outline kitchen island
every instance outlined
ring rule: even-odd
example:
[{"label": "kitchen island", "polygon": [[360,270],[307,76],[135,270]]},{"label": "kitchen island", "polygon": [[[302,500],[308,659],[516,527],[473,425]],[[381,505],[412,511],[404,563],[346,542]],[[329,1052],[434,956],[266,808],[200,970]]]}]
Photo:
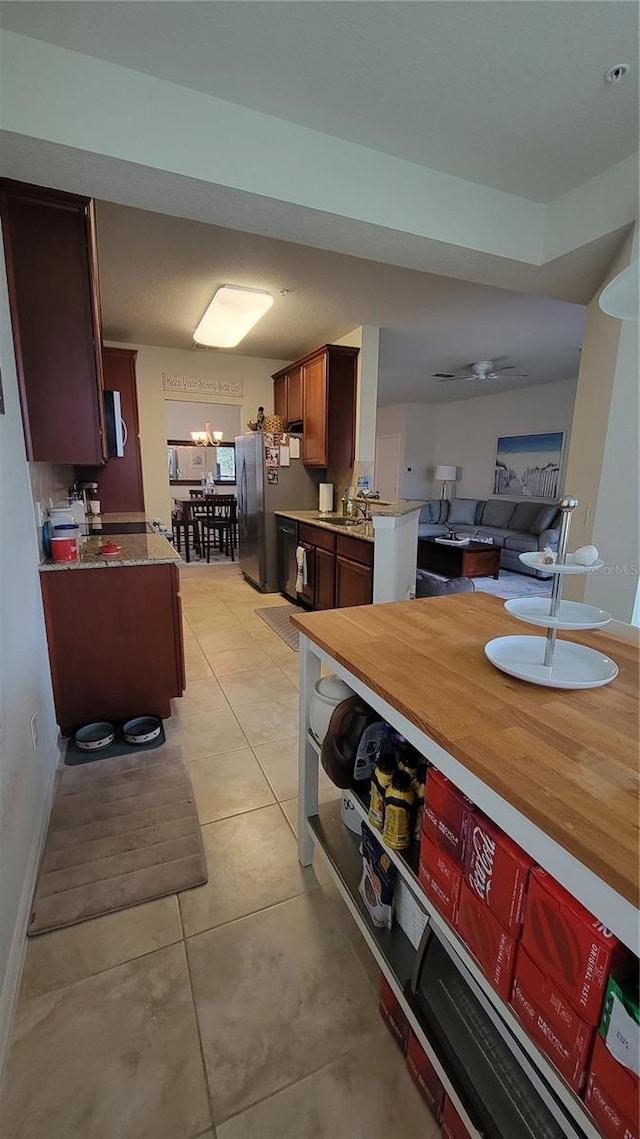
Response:
[{"label": "kitchen island", "polygon": [[[277,516],[293,520],[298,524],[301,544],[317,558],[320,581],[319,588],[301,596],[308,604],[320,609],[400,600],[411,596],[415,588],[417,553],[418,519],[423,502],[408,500],[389,502],[362,499],[362,505],[366,503],[371,515],[370,521],[347,518],[335,512],[322,514],[317,511],[276,511]],[[349,542],[353,551],[357,551],[359,543],[369,543],[374,549],[361,548],[360,556],[349,553]],[[336,536],[328,542],[314,537],[314,533]],[[331,569],[327,555],[337,555],[336,564]],[[315,554],[316,548],[321,550],[319,557]],[[311,570],[315,578],[315,564]]]},{"label": "kitchen island", "polygon": [[[307,865],[316,846],[323,853],[340,892],[421,1043],[472,1136],[480,1135],[407,994],[417,952],[398,925],[389,931],[373,928],[357,892],[361,866],[356,838],[343,827],[336,803],[318,805],[317,784],[319,750],[309,732],[309,702],[322,663],[328,666],[572,894],[635,954],[640,948],[638,901],[638,651],[634,644],[599,631],[574,637],[610,655],[621,669],[616,680],[605,688],[565,692],[519,682],[495,670],[484,656],[484,644],[494,636],[520,631],[498,599],[479,593],[292,617],[300,635],[299,859]],[[464,942],[428,899],[412,867],[402,856],[386,850],[432,928],[437,930],[473,991],[545,1101],[562,1105],[557,1117],[564,1135],[597,1137],[599,1133],[583,1107],[484,976]],[[367,806],[356,805],[363,818]]]},{"label": "kitchen island", "polygon": [[[179,555],[163,535],[154,531],[144,514],[105,514],[88,522],[106,527],[104,532],[83,536],[79,561],[55,563],[46,559],[39,567],[55,704],[59,727],[63,735],[70,734],[85,722],[97,720],[122,720],[141,714],[154,714],[166,719],[171,713],[171,699],[182,695],[185,687],[184,655],[178,569]],[[108,540],[120,547],[118,555],[105,557],[98,550]],[[133,523],[148,524],[144,533],[129,533],[123,528]]]}]

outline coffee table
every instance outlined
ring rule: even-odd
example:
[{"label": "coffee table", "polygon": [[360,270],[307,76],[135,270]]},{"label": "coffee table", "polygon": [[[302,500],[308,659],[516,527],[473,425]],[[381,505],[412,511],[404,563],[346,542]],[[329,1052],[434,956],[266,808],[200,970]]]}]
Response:
[{"label": "coffee table", "polygon": [[431,571],[449,577],[468,577],[491,576],[498,580],[501,549],[498,545],[482,543],[471,540],[465,545],[455,546],[439,542],[434,538],[420,538],[418,542],[418,557],[417,568]]}]

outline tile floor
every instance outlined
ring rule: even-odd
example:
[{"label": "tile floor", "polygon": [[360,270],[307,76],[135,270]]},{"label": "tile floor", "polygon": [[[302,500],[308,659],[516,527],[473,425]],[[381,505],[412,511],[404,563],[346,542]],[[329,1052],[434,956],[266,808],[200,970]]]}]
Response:
[{"label": "tile floor", "polygon": [[[186,567],[181,573],[188,688],[166,727],[168,740],[182,746],[190,769],[209,869],[207,885],[29,940],[5,1090],[0,1109],[0,1134],[11,1139],[365,1139],[433,1139],[439,1134],[377,1012],[378,970],[322,864],[302,869],[297,860],[297,656],[254,613],[256,607],[285,603],[279,596],[261,597],[245,583],[234,565]],[[334,786],[322,776],[321,797],[337,796]]]}]

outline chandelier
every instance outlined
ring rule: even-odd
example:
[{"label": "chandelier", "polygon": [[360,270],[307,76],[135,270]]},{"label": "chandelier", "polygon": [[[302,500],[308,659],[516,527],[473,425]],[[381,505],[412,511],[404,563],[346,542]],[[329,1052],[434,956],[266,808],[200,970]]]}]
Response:
[{"label": "chandelier", "polygon": [[192,441],[199,446],[218,446],[222,442],[223,436],[223,432],[219,431],[211,432],[211,425],[209,420],[205,420],[205,431],[192,431],[191,434]]}]

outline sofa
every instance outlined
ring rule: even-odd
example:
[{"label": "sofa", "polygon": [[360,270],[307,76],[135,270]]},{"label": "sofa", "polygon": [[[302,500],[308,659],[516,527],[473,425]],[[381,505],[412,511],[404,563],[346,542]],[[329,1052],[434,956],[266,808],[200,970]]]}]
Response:
[{"label": "sofa", "polygon": [[525,566],[519,559],[519,553],[541,550],[548,546],[556,552],[558,548],[560,515],[556,505],[530,501],[513,501],[499,498],[487,500],[459,498],[453,499],[432,499],[425,503],[420,512],[418,538],[445,536],[449,528],[473,538],[491,538],[501,549],[499,567],[547,579],[550,575]]}]

